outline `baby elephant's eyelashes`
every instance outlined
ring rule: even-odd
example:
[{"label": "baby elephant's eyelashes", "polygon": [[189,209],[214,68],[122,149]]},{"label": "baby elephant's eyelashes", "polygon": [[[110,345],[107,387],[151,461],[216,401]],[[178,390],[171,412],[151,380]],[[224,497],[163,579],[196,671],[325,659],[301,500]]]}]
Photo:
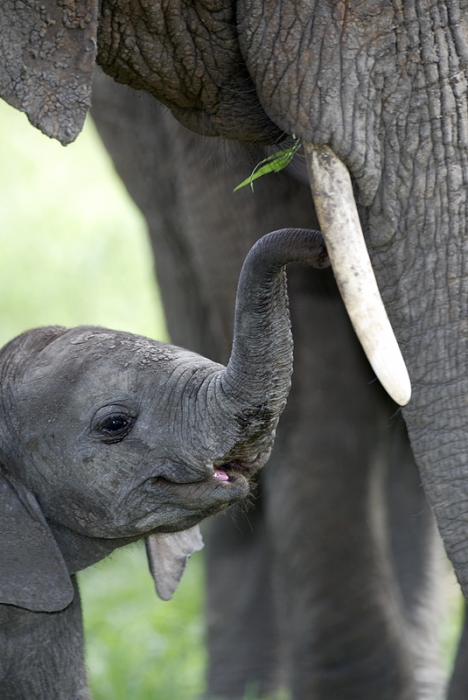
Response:
[{"label": "baby elephant's eyelashes", "polygon": [[133,427],[134,419],[127,415],[121,414],[112,414],[102,419],[97,427],[98,432],[100,432],[106,443],[114,443],[123,440]]}]

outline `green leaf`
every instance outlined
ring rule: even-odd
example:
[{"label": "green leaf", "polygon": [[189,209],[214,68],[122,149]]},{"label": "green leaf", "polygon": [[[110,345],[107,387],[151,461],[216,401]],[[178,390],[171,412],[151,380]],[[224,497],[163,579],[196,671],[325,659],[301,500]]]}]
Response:
[{"label": "green leaf", "polygon": [[255,167],[250,176],[237,186],[233,191],[235,192],[249,184],[253,192],[254,190],[253,181],[271,172],[279,172],[287,166],[299,149],[301,143],[301,139],[297,139],[292,147],[278,151],[259,162]]}]

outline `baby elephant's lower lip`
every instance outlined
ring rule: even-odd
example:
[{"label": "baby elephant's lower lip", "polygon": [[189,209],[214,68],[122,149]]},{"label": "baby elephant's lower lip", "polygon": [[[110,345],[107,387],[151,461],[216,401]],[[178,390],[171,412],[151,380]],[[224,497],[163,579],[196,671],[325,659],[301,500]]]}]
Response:
[{"label": "baby elephant's lower lip", "polygon": [[249,492],[250,488],[249,475],[233,469],[227,472],[222,468],[218,468],[214,470],[213,481],[217,481],[224,492],[226,497],[228,497],[234,501],[244,497]]}]

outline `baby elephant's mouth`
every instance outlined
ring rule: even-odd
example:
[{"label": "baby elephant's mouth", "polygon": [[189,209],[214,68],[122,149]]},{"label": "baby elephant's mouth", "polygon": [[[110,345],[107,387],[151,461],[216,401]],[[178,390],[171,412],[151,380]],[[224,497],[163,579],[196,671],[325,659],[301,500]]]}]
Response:
[{"label": "baby elephant's mouth", "polygon": [[250,491],[252,478],[268,459],[271,450],[266,450],[246,457],[239,455],[239,459],[232,459],[205,466],[205,474],[196,476],[193,470],[174,463],[172,469],[166,467],[164,474],[160,464],[153,475],[133,489],[114,510],[125,523],[119,532],[119,536],[128,537],[142,533],[147,534],[151,532],[167,532],[189,528],[201,520],[224,510],[234,503],[246,497]]},{"label": "baby elephant's mouth", "polygon": [[260,469],[266,462],[270,454],[271,450],[267,450],[259,453],[250,461],[232,460],[224,464],[218,466],[214,466],[214,477],[223,482],[230,482],[235,481],[238,475],[242,475],[248,479]]}]

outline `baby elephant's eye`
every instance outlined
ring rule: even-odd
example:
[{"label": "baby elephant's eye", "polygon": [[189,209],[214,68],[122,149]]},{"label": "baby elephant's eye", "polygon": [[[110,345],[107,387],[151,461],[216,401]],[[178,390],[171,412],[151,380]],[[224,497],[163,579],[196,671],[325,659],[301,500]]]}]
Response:
[{"label": "baby elephant's eye", "polygon": [[97,428],[103,437],[106,443],[114,443],[123,440],[133,427],[134,419],[127,415],[123,414],[113,414],[104,418],[99,424]]}]

